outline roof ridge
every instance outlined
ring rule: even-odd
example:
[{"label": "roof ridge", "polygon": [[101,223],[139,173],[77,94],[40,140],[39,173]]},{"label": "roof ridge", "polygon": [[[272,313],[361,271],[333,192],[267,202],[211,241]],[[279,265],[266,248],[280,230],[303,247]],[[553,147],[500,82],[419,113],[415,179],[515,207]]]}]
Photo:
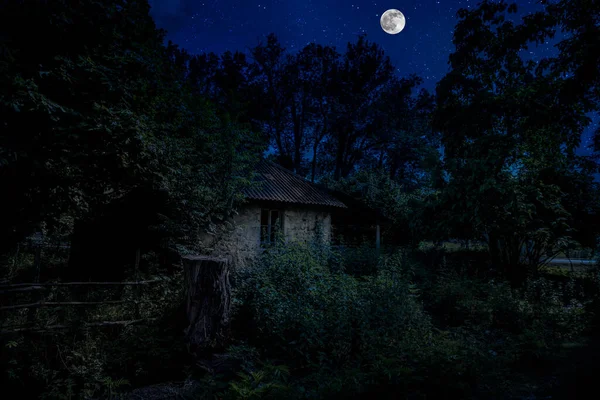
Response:
[{"label": "roof ridge", "polygon": [[324,189],[328,192],[328,189],[322,185],[311,181],[288,169],[272,161],[266,160],[265,159],[266,162],[279,169],[286,173],[290,174],[293,177],[300,180],[301,181],[308,184],[314,188],[315,189]]},{"label": "roof ridge", "polygon": [[280,169],[305,182],[309,183],[314,184],[291,170],[288,169],[275,162],[268,160],[265,159],[264,161],[276,167],[276,168]]}]

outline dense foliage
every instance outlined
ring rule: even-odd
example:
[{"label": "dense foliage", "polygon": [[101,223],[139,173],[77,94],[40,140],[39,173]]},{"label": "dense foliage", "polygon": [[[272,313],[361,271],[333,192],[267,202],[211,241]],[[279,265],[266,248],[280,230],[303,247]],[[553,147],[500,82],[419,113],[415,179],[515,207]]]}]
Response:
[{"label": "dense foliage", "polygon": [[[247,163],[259,153],[252,146],[252,134],[244,127],[219,114],[214,106],[201,97],[194,96],[182,66],[173,61],[175,49],[163,46],[164,32],[157,30],[148,14],[149,6],[145,1],[83,1],[75,8],[64,2],[11,2],[2,14],[2,94],[1,173],[7,197],[2,213],[2,245],[4,250],[9,249],[44,223],[51,230],[59,218],[65,215],[82,222],[96,219],[109,211],[109,206],[122,202],[126,210],[120,214],[136,213],[124,221],[123,228],[139,237],[152,225],[174,244],[189,245],[195,243],[196,232],[210,224],[215,217],[225,218],[249,170]],[[43,36],[32,36],[27,30],[31,23],[43,31]],[[142,210],[130,203],[143,201],[146,196],[154,199]],[[85,43],[73,38],[86,37]]]},{"label": "dense foliage", "polygon": [[[574,241],[586,242],[597,234],[595,228],[598,203],[598,189],[591,176],[597,167],[588,158],[575,154],[584,129],[589,123],[585,98],[570,98],[570,80],[550,66],[558,60],[535,61],[523,58],[523,51],[548,36],[548,24],[537,17],[529,17],[520,25],[506,20],[506,13],[516,12],[516,6],[500,2],[483,1],[477,9],[460,11],[454,37],[455,51],[450,57],[451,71],[438,84],[434,127],[441,132],[444,149],[444,169],[447,173],[446,183],[433,213],[441,218],[440,234],[485,241],[496,265],[514,280],[520,281],[524,273],[533,271],[555,252],[568,247]],[[587,193],[583,199],[575,200],[568,193]]]},{"label": "dense foliage", "polygon": [[[528,389],[525,382],[536,379],[534,373],[548,363],[545,374],[551,374],[554,354],[561,344],[576,341],[590,327],[591,309],[598,294],[598,286],[581,287],[581,281],[569,280],[553,282],[545,277],[529,281],[526,287],[514,290],[507,281],[487,281],[459,273],[464,255],[453,265],[429,263],[427,269],[417,260],[423,251],[397,251],[380,257],[374,272],[358,276],[353,272],[348,274],[346,261],[332,248],[313,243],[276,246],[263,255],[256,267],[240,274],[237,294],[235,336],[238,341],[229,357],[242,357],[245,362],[234,364],[241,372],[238,378],[220,393],[227,398],[246,398],[270,394],[275,398],[328,398],[332,396],[354,397],[379,395],[385,398],[438,398],[449,394],[463,398],[487,398],[498,393],[514,396],[525,395]],[[555,391],[555,386],[544,384],[538,394]],[[272,375],[273,368],[285,373]],[[268,389],[261,385],[275,385]]]}]

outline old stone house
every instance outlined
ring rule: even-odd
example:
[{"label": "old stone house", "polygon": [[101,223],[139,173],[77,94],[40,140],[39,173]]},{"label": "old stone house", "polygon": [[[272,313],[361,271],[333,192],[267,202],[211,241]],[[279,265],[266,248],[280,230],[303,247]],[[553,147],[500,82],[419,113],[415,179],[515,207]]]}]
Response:
[{"label": "old stone house", "polygon": [[336,241],[336,232],[355,232],[372,237],[374,245],[379,246],[380,241],[379,220],[374,211],[369,209],[347,195],[334,192],[306,180],[300,176],[274,163],[263,160],[256,167],[256,186],[245,190],[246,203],[240,207],[234,221],[237,228],[231,239],[233,244],[244,258],[251,257],[273,242],[278,231],[286,241],[309,241],[319,232],[325,241]]}]

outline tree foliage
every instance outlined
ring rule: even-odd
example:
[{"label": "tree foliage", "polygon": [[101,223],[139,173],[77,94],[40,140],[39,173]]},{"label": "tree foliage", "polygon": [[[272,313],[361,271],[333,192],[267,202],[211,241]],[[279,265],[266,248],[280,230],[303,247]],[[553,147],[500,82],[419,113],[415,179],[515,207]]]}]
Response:
[{"label": "tree foliage", "polygon": [[[450,57],[451,71],[437,84],[437,106],[434,125],[441,133],[444,150],[444,167],[449,181],[435,207],[442,222],[440,227],[450,236],[485,240],[493,259],[509,273],[515,273],[525,260],[532,268],[538,266],[545,257],[571,242],[576,235],[574,227],[584,228],[572,216],[581,216],[581,202],[573,203],[567,194],[569,189],[559,184],[558,176],[579,176],[580,190],[592,192],[597,189],[590,181],[585,159],[576,156],[575,151],[580,144],[582,132],[589,122],[580,101],[565,102],[564,94],[569,81],[560,75],[546,72],[545,65],[524,59],[522,54],[547,27],[545,20],[531,19],[516,25],[505,19],[506,12],[516,12],[516,5],[485,1],[473,10],[460,10],[454,37],[456,50]],[[587,199],[591,202],[582,206],[589,211],[597,206],[597,200]]]},{"label": "tree foliage", "polygon": [[[163,46],[164,33],[155,27],[146,1],[81,1],[76,8],[67,2],[10,2],[2,15],[1,104],[4,128],[0,134],[0,169],[7,200],[2,210],[2,247],[10,248],[44,222],[49,229],[63,214],[85,223],[115,212],[125,215],[141,214],[134,231],[139,234],[152,227],[171,245],[194,245],[199,232],[226,217],[249,175],[248,163],[260,153],[260,144],[247,126],[237,122],[236,108],[219,106],[232,103],[232,90],[222,90],[222,100],[214,105],[197,93],[187,54],[171,44]],[[32,24],[45,33],[41,36],[32,36],[27,30]],[[124,220],[124,226],[134,221],[134,217]],[[225,68],[220,73],[234,74]]]}]

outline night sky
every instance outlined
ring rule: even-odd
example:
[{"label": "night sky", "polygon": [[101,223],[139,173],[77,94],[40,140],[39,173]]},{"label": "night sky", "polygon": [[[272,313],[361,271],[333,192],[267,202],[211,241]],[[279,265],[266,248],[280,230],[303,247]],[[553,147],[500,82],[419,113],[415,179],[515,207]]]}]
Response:
[{"label": "night sky", "polygon": [[[416,73],[424,79],[423,87],[434,91],[436,82],[448,71],[448,56],[453,50],[452,37],[454,27],[457,21],[456,13],[458,9],[477,6],[478,0],[378,0],[374,1],[352,0],[150,0],[151,12],[158,26],[168,31],[167,38],[192,53],[212,52],[220,54],[227,50],[247,52],[248,48],[255,46],[266,35],[273,32],[287,50],[293,52],[312,42],[334,46],[343,53],[349,41],[355,41],[358,34],[367,33],[367,39],[381,45],[396,67],[400,76]],[[398,35],[389,35],[380,28],[380,15],[389,8],[399,9],[406,16],[406,27]],[[530,49],[526,55],[535,59],[555,55],[554,41]],[[542,9],[537,0],[517,0],[519,8],[515,19]],[[593,126],[589,128],[583,142],[588,142]]]}]

